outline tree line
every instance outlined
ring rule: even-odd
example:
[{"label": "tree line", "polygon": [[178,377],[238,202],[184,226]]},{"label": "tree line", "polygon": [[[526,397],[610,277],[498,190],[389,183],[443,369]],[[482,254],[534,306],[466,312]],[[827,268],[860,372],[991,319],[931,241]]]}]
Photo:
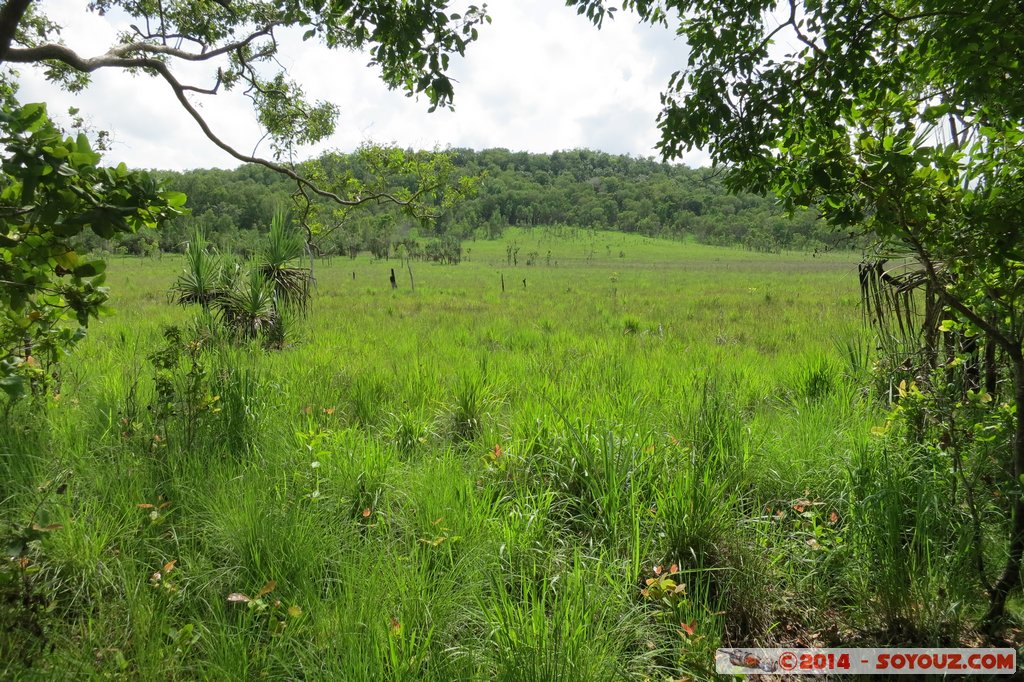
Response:
[{"label": "tree line", "polygon": [[[467,238],[499,238],[506,227],[558,225],[677,238],[690,237],[702,243],[764,251],[825,249],[850,245],[808,210],[789,217],[773,200],[750,193],[728,193],[715,170],[664,163],[655,160],[582,149],[544,153],[515,152],[500,148],[477,151],[459,148],[447,152],[460,176],[480,178],[475,191],[429,222],[418,221],[390,205],[368,205],[336,216],[326,200],[313,201],[321,208],[314,243],[321,254],[353,255],[365,250],[380,258],[397,254],[399,247],[428,256],[439,248]],[[204,169],[181,172],[157,172],[167,186],[188,195],[189,215],[181,216],[157,230],[143,230],[111,242],[92,237],[86,247],[142,255],[163,252],[182,252],[193,230],[201,228],[218,248],[242,254],[254,254],[269,228],[270,219],[277,207],[293,204],[294,181],[262,166],[245,165],[232,170]],[[359,161],[354,155],[332,153],[330,163],[318,160],[326,172],[360,174]]]}]

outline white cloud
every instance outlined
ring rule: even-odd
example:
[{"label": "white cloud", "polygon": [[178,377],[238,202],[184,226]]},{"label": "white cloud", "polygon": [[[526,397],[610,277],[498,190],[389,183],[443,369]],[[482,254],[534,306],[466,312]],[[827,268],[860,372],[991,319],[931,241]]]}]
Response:
[{"label": "white cloud", "polygon": [[[293,35],[283,36],[281,62],[314,99],[328,99],[340,105],[341,115],[335,136],[309,153],[327,147],[350,150],[364,141],[392,142],[411,147],[501,147],[538,152],[580,147],[645,156],[656,156],[658,96],[671,74],[685,62],[687,48],[671,31],[638,24],[625,13],[599,30],[557,0],[492,0],[488,5],[494,23],[481,29],[479,41],[470,45],[465,59],[453,58],[451,74],[456,80],[455,111],[427,112],[427,103],[386,88],[365,54],[331,51]],[[116,72],[98,72],[90,89],[77,95],[55,91],[38,72],[23,69],[22,100],[46,99],[55,113],[77,105],[96,127],[112,131],[116,142],[107,159],[139,167],[182,168],[238,165],[233,158],[210,143],[160,80]],[[240,150],[250,152],[262,134],[245,97],[235,93],[222,93],[214,97],[193,97],[215,132]],[[99,54],[113,43],[117,20],[83,12],[79,0],[56,0],[46,9],[65,26],[65,41],[84,54]],[[193,69],[179,72],[183,80],[211,86],[210,72]],[[696,151],[683,160],[692,165],[706,163],[706,155]]]}]

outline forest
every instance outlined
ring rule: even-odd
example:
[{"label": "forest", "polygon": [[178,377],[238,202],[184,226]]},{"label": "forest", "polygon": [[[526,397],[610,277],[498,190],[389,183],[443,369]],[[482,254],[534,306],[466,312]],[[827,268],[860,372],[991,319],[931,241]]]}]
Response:
[{"label": "forest", "polygon": [[[610,230],[671,238],[691,238],[699,243],[740,247],[757,251],[853,249],[864,242],[836,233],[810,211],[803,211],[790,218],[774,200],[753,194],[728,192],[716,171],[587,150],[535,154],[497,149],[483,150],[455,149],[446,151],[460,175],[480,179],[475,193],[426,226],[388,205],[367,208],[325,228],[315,242],[319,254],[353,254],[363,250],[385,257],[404,241],[434,242],[445,236],[459,240],[500,238],[505,228],[560,225],[592,230]],[[196,170],[180,173],[156,172],[167,184],[187,195],[190,212],[158,230],[145,230],[119,237],[115,243],[88,236],[87,248],[137,255],[182,252],[193,229],[202,229],[221,250],[253,254],[275,209],[293,205],[294,182],[270,170],[256,166],[243,166],[233,170]],[[338,160],[345,171],[359,167],[355,155],[338,155]]]}]

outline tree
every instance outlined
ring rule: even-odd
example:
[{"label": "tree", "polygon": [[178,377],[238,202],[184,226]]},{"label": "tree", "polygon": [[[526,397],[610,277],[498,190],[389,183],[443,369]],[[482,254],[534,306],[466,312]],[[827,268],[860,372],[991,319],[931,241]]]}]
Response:
[{"label": "tree", "polygon": [[208,241],[202,231],[196,229],[189,240],[185,255],[185,266],[170,290],[171,299],[182,306],[198,304],[202,309],[204,321],[218,321],[233,340],[248,341],[263,338],[269,346],[279,348],[284,345],[288,322],[292,313],[305,314],[311,293],[312,271],[297,264],[304,254],[304,241],[285,211],[279,208],[275,213],[265,242],[255,260],[246,266],[239,265],[217,251]]},{"label": "tree", "polygon": [[162,190],[150,176],[124,167],[106,168],[99,166],[100,157],[85,136],[69,137],[54,125],[42,104],[17,105],[8,89],[0,95],[0,143],[6,149],[0,179],[0,386],[11,399],[24,394],[29,386],[44,384],[64,351],[81,338],[89,319],[100,314],[107,297],[103,282],[104,262],[87,260],[75,251],[74,242],[87,229],[104,238],[153,226],[183,211],[184,194]]},{"label": "tree", "polygon": [[[1006,567],[989,589],[990,607],[984,623],[991,628],[1001,619],[1008,594],[1020,585],[1024,537],[1024,360],[1024,238],[1021,231],[1024,204],[1024,17],[1015,4],[1002,0],[970,4],[943,0],[790,0],[780,5],[754,0],[628,0],[623,4],[648,22],[676,25],[691,49],[685,67],[674,75],[662,97],[660,151],[669,159],[697,146],[707,151],[732,188],[775,194],[787,207],[814,206],[834,229],[869,233],[881,250],[909,254],[942,306],[942,317],[970,337],[983,338],[1006,358],[1016,426],[1006,445],[1006,486],[1013,498]],[[598,24],[613,10],[600,0],[569,0]]]}]

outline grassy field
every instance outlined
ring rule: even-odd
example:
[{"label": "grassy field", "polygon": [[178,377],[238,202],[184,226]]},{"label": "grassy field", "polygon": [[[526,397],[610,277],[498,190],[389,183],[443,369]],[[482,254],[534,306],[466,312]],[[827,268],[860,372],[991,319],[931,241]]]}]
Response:
[{"label": "grassy field", "polygon": [[[278,352],[219,345],[185,331],[178,360],[157,385],[152,355],[165,347],[164,326],[192,327],[191,313],[166,302],[181,260],[114,259],[109,268],[116,316],[99,321],[65,366],[60,394],[44,400],[45,420],[17,407],[0,427],[0,520],[11,537],[33,538],[16,568],[7,569],[0,664],[6,677],[85,676],[143,679],[473,679],[552,680],[710,678],[715,647],[962,641],[962,623],[981,606],[961,564],[967,556],[934,480],[942,469],[888,449],[872,431],[885,416],[870,394],[869,334],[862,326],[854,256],[765,255],[615,234],[510,231],[503,242],[467,242],[468,260],[457,266],[412,263],[415,291],[399,262],[339,259],[317,265],[318,288],[310,317],[294,326],[290,347]],[[521,247],[515,268],[505,261],[509,241]]]}]

